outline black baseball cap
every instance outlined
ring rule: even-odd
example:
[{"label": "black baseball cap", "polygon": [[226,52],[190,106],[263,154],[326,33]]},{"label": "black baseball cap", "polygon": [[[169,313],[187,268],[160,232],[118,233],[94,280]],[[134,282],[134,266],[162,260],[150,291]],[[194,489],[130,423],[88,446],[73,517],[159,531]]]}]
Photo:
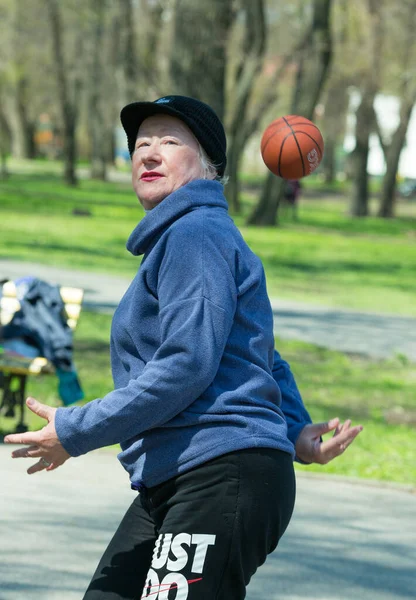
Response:
[{"label": "black baseball cap", "polygon": [[138,131],[141,124],[146,118],[156,114],[167,114],[181,119],[190,129],[216,167],[219,175],[223,177],[226,166],[226,138],[224,128],[220,120],[212,108],[202,101],[189,97],[173,95],[168,95],[151,102],[135,102],[127,105],[121,110],[120,119],[127,136],[130,157],[133,154]]}]

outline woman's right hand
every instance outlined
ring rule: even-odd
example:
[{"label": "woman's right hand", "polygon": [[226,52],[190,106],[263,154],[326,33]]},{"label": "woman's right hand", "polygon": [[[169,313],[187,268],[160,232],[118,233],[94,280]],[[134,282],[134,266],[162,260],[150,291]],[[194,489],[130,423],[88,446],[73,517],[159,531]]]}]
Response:
[{"label": "woman's right hand", "polygon": [[28,398],[26,402],[29,409],[39,416],[47,420],[48,424],[39,431],[13,434],[7,435],[4,439],[4,443],[17,444],[21,444],[27,446],[13,451],[12,458],[39,458],[40,460],[27,469],[27,474],[32,474],[44,470],[50,471],[56,469],[71,457],[66,451],[60,442],[55,429],[55,414],[57,409],[41,403],[33,398]]}]

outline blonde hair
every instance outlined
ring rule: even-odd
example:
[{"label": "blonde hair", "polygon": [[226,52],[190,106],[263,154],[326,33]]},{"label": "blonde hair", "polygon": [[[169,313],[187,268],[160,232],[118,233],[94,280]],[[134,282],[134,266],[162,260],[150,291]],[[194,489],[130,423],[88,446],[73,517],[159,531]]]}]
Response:
[{"label": "blonde hair", "polygon": [[217,168],[215,164],[209,157],[204,149],[198,141],[199,148],[199,152],[201,164],[204,171],[204,178],[219,181],[224,186],[228,181],[228,176],[219,176],[218,173]]}]

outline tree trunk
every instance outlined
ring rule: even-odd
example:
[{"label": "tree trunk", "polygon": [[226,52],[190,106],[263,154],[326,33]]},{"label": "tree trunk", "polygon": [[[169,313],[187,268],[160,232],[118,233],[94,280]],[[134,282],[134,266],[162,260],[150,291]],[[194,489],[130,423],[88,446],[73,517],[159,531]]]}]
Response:
[{"label": "tree trunk", "polygon": [[0,179],[5,179],[8,177],[7,162],[7,157],[10,137],[10,133],[8,125],[4,117],[3,113],[0,109]]},{"label": "tree trunk", "polygon": [[7,156],[5,152],[1,149],[1,154],[0,175],[0,179],[4,180],[8,178],[9,174],[8,175],[7,164]]},{"label": "tree trunk", "polygon": [[323,158],[322,163],[322,170],[324,179],[327,184],[331,184],[335,181],[336,177],[336,158],[335,154],[337,145],[336,137],[332,135],[325,135],[325,149]]},{"label": "tree trunk", "polygon": [[[263,116],[277,100],[278,96],[278,87],[288,66],[292,64],[294,57],[308,46],[309,33],[302,38],[295,48],[289,50],[287,54],[283,57],[279,65],[275,70],[264,90],[263,94],[259,100],[255,103],[255,110],[249,111],[245,102],[245,111],[240,111],[235,113],[230,129],[235,127],[236,137],[231,136],[231,144],[228,153],[228,173],[230,180],[227,186],[227,198],[232,200],[230,203],[238,213],[240,207],[239,198],[240,189],[239,176],[239,168],[244,149],[248,141],[254,133],[258,131],[260,121]],[[241,67],[239,71],[240,76],[243,71],[245,61],[242,60]],[[261,71],[260,64],[257,71]]]},{"label": "tree trunk", "polygon": [[356,147],[353,153],[353,193],[350,213],[354,216],[361,217],[369,215],[369,193],[367,165],[369,152],[369,141],[371,132],[375,129],[373,104],[379,85],[381,69],[381,51],[383,36],[383,28],[381,6],[380,0],[368,0],[368,5],[370,17],[370,23],[369,34],[370,44],[368,72],[364,84],[361,89],[361,102],[357,110],[355,134],[356,140]]},{"label": "tree trunk", "polygon": [[[28,101],[27,86],[28,82],[26,78],[18,75],[18,79],[13,89],[13,96],[8,103],[8,112],[10,116],[9,120],[12,133],[12,146],[11,150],[12,154],[15,158],[34,158],[34,144],[33,140],[34,126],[30,121],[27,112]],[[15,68],[19,69],[18,64]]]},{"label": "tree trunk", "polygon": [[415,38],[414,33],[416,21],[415,10],[415,2],[413,1],[404,6],[404,10],[402,14],[402,33],[403,45],[402,76],[400,118],[398,127],[394,133],[390,144],[387,149],[383,146],[386,164],[386,172],[382,184],[381,199],[378,214],[379,217],[386,218],[392,218],[394,214],[396,191],[397,174],[401,152],[406,142],[406,136],[409,125],[416,100],[416,88],[414,83],[413,70],[415,43]]},{"label": "tree trunk", "polygon": [[[313,18],[308,47],[302,56],[299,63],[291,113],[301,115],[309,119],[313,119],[313,113],[327,76],[332,57],[332,46],[330,26],[330,15],[332,0],[313,0]],[[249,224],[264,225],[277,225],[278,208],[284,191],[284,180],[270,173],[267,177],[259,202],[249,219]]]},{"label": "tree trunk", "polygon": [[169,67],[169,62],[167,58],[166,46],[170,46],[168,41],[166,44],[165,40],[169,40],[169,33],[167,30],[171,25],[171,19],[164,18],[170,11],[171,2],[156,2],[153,0],[141,0],[140,14],[145,22],[145,26],[141,28],[139,40],[140,70],[144,77],[143,83],[148,91],[146,99],[149,99],[149,91],[155,98],[164,95],[171,84],[167,82],[168,76],[166,72]]},{"label": "tree trunk", "polygon": [[369,212],[368,174],[367,167],[369,151],[369,140],[371,132],[373,128],[373,117],[374,115],[373,106],[375,94],[372,90],[365,89],[359,106],[356,113],[356,126],[355,130],[356,144],[352,157],[353,181],[353,190],[351,210],[351,215],[359,217],[367,216]]},{"label": "tree trunk", "polygon": [[104,78],[103,67],[103,40],[104,18],[104,5],[102,0],[94,0],[92,6],[94,22],[92,40],[92,57],[91,70],[89,80],[89,119],[91,142],[91,177],[97,179],[106,180],[106,133],[105,120],[103,110],[103,82]]},{"label": "tree trunk", "polygon": [[18,158],[34,158],[34,142],[33,138],[34,130],[34,125],[30,120],[28,113],[28,109],[31,105],[31,99],[28,92],[30,74],[27,69],[27,51],[24,49],[27,42],[22,32],[22,22],[26,20],[26,16],[27,8],[22,0],[17,0],[10,6],[13,12],[11,30],[10,34],[11,38],[10,44],[12,56],[13,84],[11,89],[12,95],[8,104],[8,112],[10,116],[9,120],[12,131],[12,155]]},{"label": "tree trunk", "polygon": [[259,202],[248,221],[248,224],[262,226],[274,226],[278,224],[277,218],[279,205],[283,194],[285,183],[283,179],[270,174],[267,177],[262,189],[262,191]]},{"label": "tree trunk", "polygon": [[190,96],[202,100],[212,107],[220,119],[224,120],[225,108],[225,68],[227,59],[226,52],[229,32],[232,21],[232,0],[213,0],[201,4],[192,0],[174,0],[174,26],[172,42],[170,69],[174,93]]},{"label": "tree trunk", "polygon": [[241,63],[237,75],[237,80],[233,86],[233,114],[228,133],[229,146],[228,153],[228,163],[227,174],[230,178],[227,187],[227,198],[234,212],[240,212],[239,194],[240,190],[238,175],[241,155],[246,141],[246,135],[245,116],[253,87],[253,83],[261,69],[264,56],[266,40],[266,27],[263,0],[245,0],[244,6],[246,23],[246,34],[243,52],[244,59]]},{"label": "tree trunk", "polygon": [[62,42],[62,23],[57,0],[46,0],[48,9],[52,36],[52,47],[57,79],[59,103],[63,125],[64,175],[65,182],[69,185],[77,185],[76,168],[77,147],[75,138],[77,114],[75,106],[75,102],[70,102],[69,91],[69,86]]},{"label": "tree trunk", "polygon": [[336,151],[340,138],[345,134],[346,118],[349,101],[347,90],[350,83],[347,78],[338,79],[338,73],[333,73],[326,90],[324,111],[323,134],[325,142],[325,149],[322,164],[322,173],[326,182],[330,183],[334,182],[336,175]]},{"label": "tree trunk", "polygon": [[368,143],[360,144],[358,141],[354,151],[352,164],[354,173],[353,184],[353,201],[351,209],[352,216],[362,217],[363,216],[368,216],[368,178],[367,165],[369,149]]},{"label": "tree trunk", "polygon": [[391,218],[394,216],[394,208],[397,174],[400,157],[401,152],[405,143],[408,126],[410,121],[412,112],[414,107],[415,100],[414,98],[407,103],[403,102],[401,113],[400,123],[394,134],[390,145],[387,152],[386,167],[386,172],[383,179],[380,205],[378,213],[378,217]]},{"label": "tree trunk", "polygon": [[124,66],[123,55],[121,18],[120,3],[116,6],[112,5],[112,10],[107,18],[109,19],[108,32],[105,42],[105,53],[103,59],[105,67],[105,75],[101,87],[104,100],[103,107],[105,118],[105,126],[106,134],[104,144],[106,164],[113,164],[115,160],[117,147],[116,140],[115,123],[119,124],[119,115],[121,106],[125,103],[133,101],[138,98],[132,97],[126,98],[124,94]]},{"label": "tree trunk", "polygon": [[122,36],[123,34],[122,47],[122,62],[124,74],[124,96],[126,104],[138,100],[138,91],[140,87],[140,82],[138,78],[139,71],[137,57],[137,43],[134,22],[135,24],[134,15],[133,0],[120,0]]},{"label": "tree trunk", "polygon": [[240,158],[241,154],[235,148],[237,141],[234,139],[233,143],[229,147],[230,149],[227,158],[227,176],[229,177],[226,188],[226,194],[227,200],[233,212],[237,213],[241,213],[240,194],[240,185],[239,174]]}]

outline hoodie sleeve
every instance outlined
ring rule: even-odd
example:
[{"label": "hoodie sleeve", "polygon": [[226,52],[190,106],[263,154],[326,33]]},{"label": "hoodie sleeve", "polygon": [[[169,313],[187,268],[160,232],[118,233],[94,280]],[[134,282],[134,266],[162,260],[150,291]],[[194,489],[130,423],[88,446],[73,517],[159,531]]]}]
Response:
[{"label": "hoodie sleeve", "polygon": [[[280,389],[282,398],[281,408],[287,421],[289,439],[296,447],[296,442],[301,431],[306,425],[312,422],[309,414],[303,403],[302,398],[289,365],[287,362],[282,359],[279,353],[275,349],[274,353],[273,376]],[[302,461],[296,458],[298,462]]]},{"label": "hoodie sleeve", "polygon": [[126,387],[114,390],[101,399],[95,400],[81,407],[59,408],[56,414],[56,428],[59,439],[70,455],[76,456],[100,447],[122,442],[153,428],[163,425],[190,405],[210,385],[216,374],[232,325],[237,303],[237,292],[235,282],[228,263],[215,240],[215,235],[208,235],[202,223],[196,222],[192,228],[174,227],[167,237],[163,258],[159,264],[158,281],[159,314],[161,338],[159,347],[138,378],[130,380]]}]

